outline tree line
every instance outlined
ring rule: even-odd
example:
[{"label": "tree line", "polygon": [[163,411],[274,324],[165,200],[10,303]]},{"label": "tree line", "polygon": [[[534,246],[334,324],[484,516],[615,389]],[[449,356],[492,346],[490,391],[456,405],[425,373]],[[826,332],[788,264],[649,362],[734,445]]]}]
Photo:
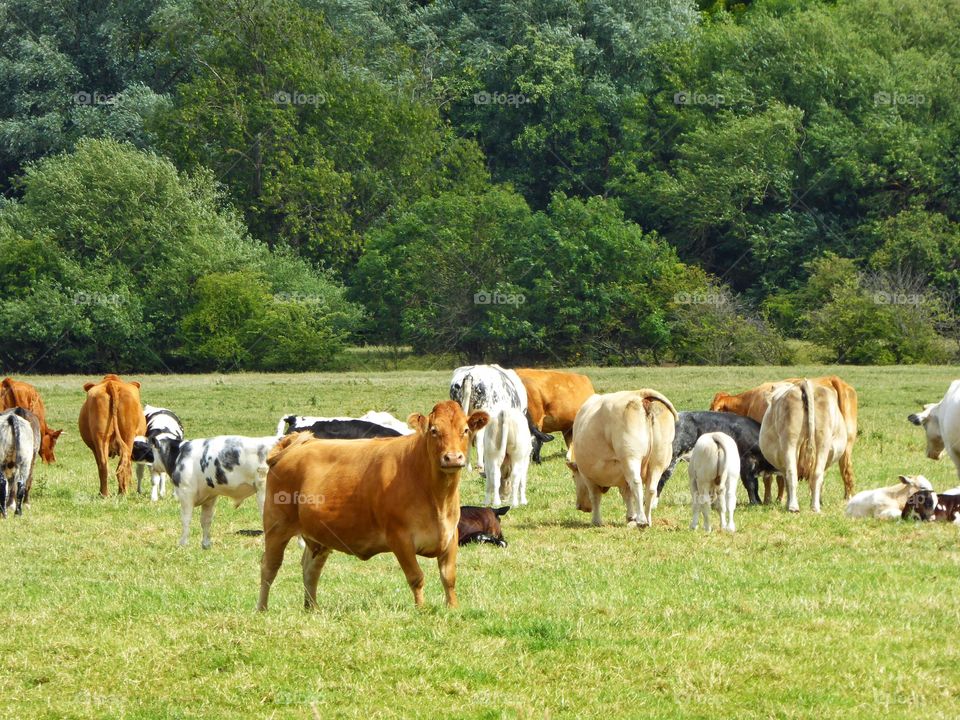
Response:
[{"label": "tree line", "polygon": [[8,368],[41,370],[320,370],[350,344],[383,344],[506,362],[747,364],[791,362],[803,340],[825,361],[848,363],[946,362],[958,356],[960,90],[957,3],[880,0],[727,3],[678,0],[514,0],[493,4],[456,0],[410,3],[391,0],[163,0],[80,4],[3,0],[0,11],[0,361]]}]

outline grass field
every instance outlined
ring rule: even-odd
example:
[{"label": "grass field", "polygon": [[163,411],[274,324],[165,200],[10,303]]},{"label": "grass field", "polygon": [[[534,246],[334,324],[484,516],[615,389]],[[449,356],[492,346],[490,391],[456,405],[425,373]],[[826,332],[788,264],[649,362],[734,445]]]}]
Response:
[{"label": "grass field", "polygon": [[[23,718],[185,718],[438,717],[955,718],[960,716],[960,553],[956,526],[848,521],[843,515],[842,487],[836,467],[827,472],[824,513],[809,512],[809,489],[801,487],[799,516],[775,507],[748,507],[741,487],[736,535],[691,533],[686,470],[682,467],[666,488],[650,530],[626,528],[618,493],[604,497],[605,527],[595,529],[574,507],[572,482],[562,460],[562,439],[545,447],[545,464],[531,468],[528,507],[511,510],[503,524],[509,547],[472,546],[460,550],[457,611],[445,610],[435,562],[421,559],[427,578],[425,610],[416,610],[401,571],[390,554],[364,561],[333,555],[320,582],[317,613],[303,612],[298,548],[291,542],[265,616],[254,613],[262,540],[237,534],[260,524],[253,498],[236,510],[225,500],[217,507],[211,551],[201,551],[198,511],[189,548],[178,548],[179,506],[169,497],[153,505],[148,496],[98,499],[95,463],[75,430],[84,382],[92,376],[30,378],[42,390],[52,427],[65,427],[56,465],[39,467],[27,515],[0,524],[7,571],[0,589],[0,716]],[[399,415],[426,410],[447,394],[448,371],[379,374],[143,376],[143,401],[175,409],[192,437],[223,433],[270,434],[282,413],[356,414],[376,407]],[[937,368],[842,368],[839,373],[860,391],[860,435],[854,455],[858,489],[891,484],[899,473],[924,473],[938,490],[958,484],[952,464],[925,459],[922,431],[907,423],[906,414],[941,397],[957,369]],[[705,409],[716,389],[738,390],[778,377],[825,374],[825,368],[587,369],[599,392],[647,386],[662,390],[681,409]],[[477,477],[464,475],[463,502],[482,501],[482,485]]]}]

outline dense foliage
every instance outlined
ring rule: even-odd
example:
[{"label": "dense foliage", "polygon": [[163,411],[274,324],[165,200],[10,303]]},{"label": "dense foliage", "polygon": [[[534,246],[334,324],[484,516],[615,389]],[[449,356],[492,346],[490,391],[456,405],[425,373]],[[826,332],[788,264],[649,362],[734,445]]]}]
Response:
[{"label": "dense foliage", "polygon": [[790,338],[812,342],[830,359],[849,363],[943,362],[958,354],[960,281],[960,60],[958,3],[881,0],[720,2],[637,0],[440,0],[411,4],[394,0],[135,0],[102,4],[0,0],[0,322],[0,363],[31,369],[301,369],[325,367],[345,343],[369,342],[506,362],[687,363],[787,363]]}]

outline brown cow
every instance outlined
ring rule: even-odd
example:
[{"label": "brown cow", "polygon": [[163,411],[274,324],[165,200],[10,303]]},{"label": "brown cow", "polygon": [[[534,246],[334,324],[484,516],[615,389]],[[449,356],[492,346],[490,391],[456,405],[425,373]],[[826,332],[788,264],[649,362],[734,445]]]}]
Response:
[{"label": "brown cow", "polygon": [[[547,433],[562,432],[567,448],[572,444],[574,421],[577,413],[585,401],[595,393],[590,378],[584,375],[565,371],[532,369],[526,368],[515,371],[520,378],[527,392],[529,418],[540,431]],[[539,463],[539,443],[535,447],[535,461]]]},{"label": "brown cow", "polygon": [[474,506],[460,506],[460,517],[457,528],[458,534],[458,544],[462,546],[469,543],[487,543],[506,548],[507,543],[503,537],[500,518],[509,511],[510,506],[497,508]]},{"label": "brown cow", "polygon": [[[847,441],[846,447],[839,461],[840,472],[844,483],[846,500],[854,495],[855,481],[852,460],[852,449],[857,437],[858,398],[855,389],[837,376],[825,376],[810,379],[814,385],[831,388],[837,393],[838,405],[846,425]],[[736,395],[718,392],[711,403],[710,410],[730,412],[749,417],[761,423],[769,403],[770,396],[777,387],[784,383],[796,384],[802,382],[805,378],[790,378],[783,381],[765,383],[752,389]],[[766,485],[765,502],[769,499],[769,480],[765,478]],[[782,495],[782,486],[777,500],[780,501]]]},{"label": "brown cow", "polygon": [[411,435],[367,440],[317,440],[307,432],[285,437],[269,454],[266,498],[263,515],[265,541],[258,610],[267,610],[269,590],[283,561],[284,550],[290,539],[300,534],[306,545],[302,559],[305,608],[315,608],[317,581],[327,559],[334,549],[366,560],[379,553],[393,551],[407,579],[417,605],[422,605],[424,577],[416,556],[436,557],[448,606],[456,607],[457,524],[460,514],[459,490],[460,476],[473,435],[487,424],[490,415],[477,410],[468,417],[457,402],[446,401],[436,404],[429,416],[413,413],[407,422],[418,431]]},{"label": "brown cow", "polygon": [[87,383],[83,386],[87,396],[79,415],[79,428],[82,439],[93,452],[98,468],[101,496],[108,496],[108,469],[107,464],[109,457],[119,455],[120,459],[117,469],[118,493],[125,494],[131,477],[132,463],[131,457],[135,435],[146,435],[146,421],[140,398],[140,382],[124,382],[115,374],[107,374],[100,383]]},{"label": "brown cow", "polygon": [[0,384],[0,411],[20,407],[33,413],[39,422],[41,435],[40,454],[41,459],[47,463],[55,463],[54,447],[63,430],[51,430],[47,425],[46,421],[44,404],[40,395],[36,388],[30,384],[7,377]]}]

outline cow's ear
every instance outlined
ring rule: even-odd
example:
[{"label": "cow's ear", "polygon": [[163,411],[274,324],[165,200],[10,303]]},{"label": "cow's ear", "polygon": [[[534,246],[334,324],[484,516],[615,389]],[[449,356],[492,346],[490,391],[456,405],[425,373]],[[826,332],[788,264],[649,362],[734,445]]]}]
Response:
[{"label": "cow's ear", "polygon": [[141,383],[137,381],[132,381],[129,383],[139,389],[141,387]]},{"label": "cow's ear", "polygon": [[504,516],[510,510],[510,506],[506,506],[499,508],[493,510],[494,514],[500,517]]},{"label": "cow's ear", "polygon": [[64,431],[61,429],[62,430],[48,431],[48,433],[51,438],[55,440],[59,438],[63,433]]},{"label": "cow's ear", "polygon": [[913,484],[912,480],[908,477],[900,474],[899,478],[900,482],[907,485],[911,485]]},{"label": "cow's ear", "polygon": [[95,386],[95,383],[91,382],[90,382],[83,384],[83,388],[85,392],[88,392],[91,388]]},{"label": "cow's ear", "polygon": [[490,419],[490,417],[488,413],[484,411],[475,411],[467,418],[467,424],[471,431],[475,433],[487,425]]},{"label": "cow's ear", "polygon": [[427,433],[428,418],[421,413],[411,413],[407,419],[407,425],[411,428],[421,433]]}]

